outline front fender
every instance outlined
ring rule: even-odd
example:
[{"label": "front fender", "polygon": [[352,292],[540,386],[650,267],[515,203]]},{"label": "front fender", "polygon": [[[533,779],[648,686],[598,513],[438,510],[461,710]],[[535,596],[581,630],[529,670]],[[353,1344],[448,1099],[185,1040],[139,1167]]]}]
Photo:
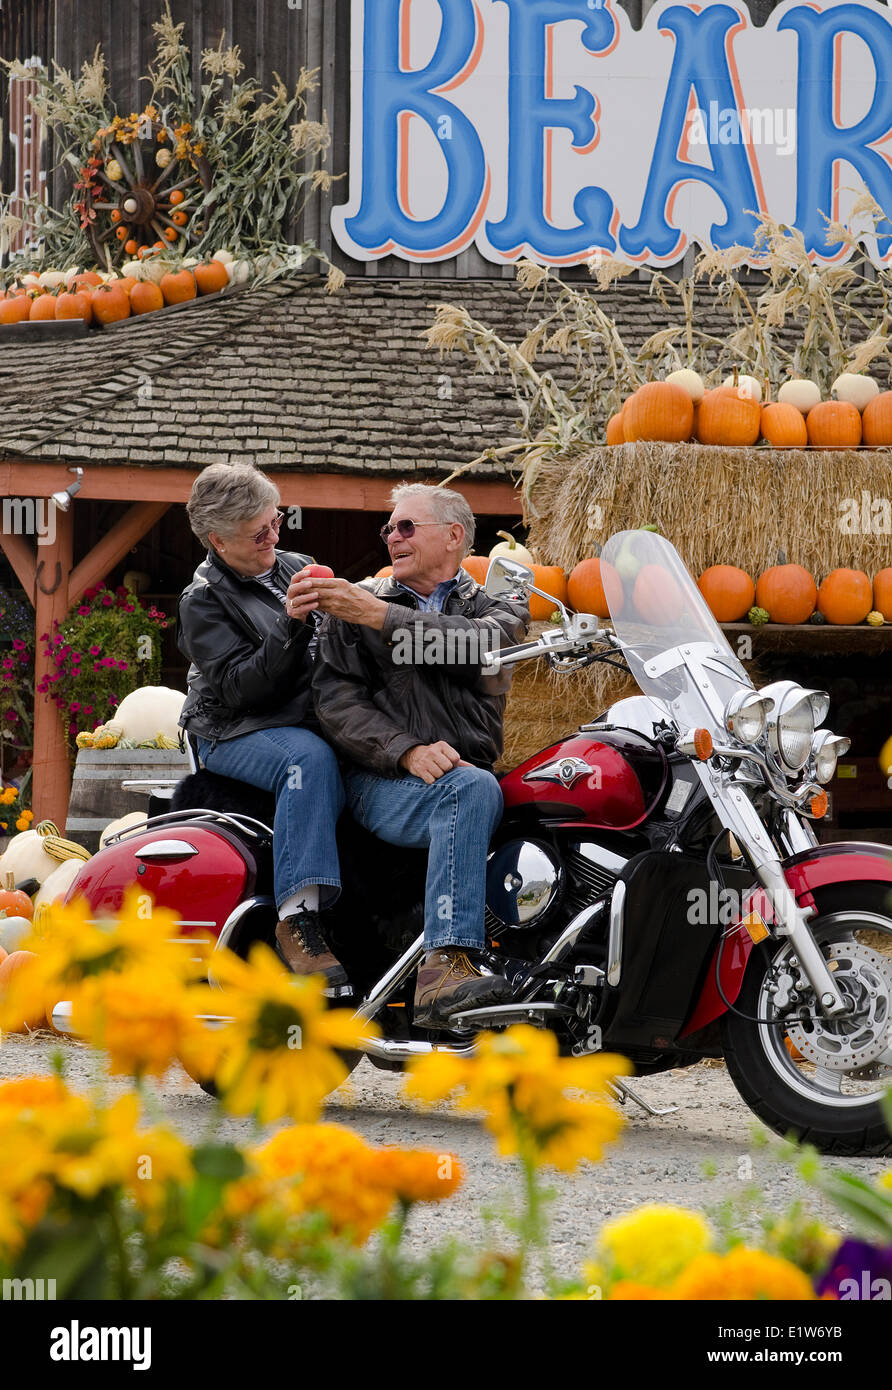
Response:
[{"label": "front fender", "polygon": [[[785,877],[800,907],[818,909],[813,892],[829,885],[841,883],[872,882],[892,884],[892,847],[868,842],[833,842],[812,847],[783,860]],[[716,962],[719,952],[719,945],[712,956],[701,994],[680,1037],[691,1034],[722,1015],[728,1008],[721,995],[732,1005],[739,995],[753,942],[742,921],[730,925],[724,935],[720,969],[721,994],[716,986]],[[745,909],[755,909],[770,926],[773,921],[773,913],[763,889],[756,889],[744,905]]]}]

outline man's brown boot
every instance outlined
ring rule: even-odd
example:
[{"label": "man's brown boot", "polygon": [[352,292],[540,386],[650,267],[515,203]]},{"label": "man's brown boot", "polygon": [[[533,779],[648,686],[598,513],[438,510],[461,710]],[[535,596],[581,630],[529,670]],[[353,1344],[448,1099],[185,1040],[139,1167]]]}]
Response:
[{"label": "man's brown boot", "polygon": [[325,974],[328,986],[342,986],[348,983],[347,972],[328,947],[321,930],[317,913],[305,910],[276,923],[276,939],[280,956],[293,972],[298,975]]},{"label": "man's brown boot", "polygon": [[414,1021],[417,1025],[431,1029],[446,1028],[451,1015],[467,1009],[510,1001],[513,996],[508,982],[500,975],[484,974],[461,947],[443,947],[428,952],[418,968],[416,991],[414,1001]]}]

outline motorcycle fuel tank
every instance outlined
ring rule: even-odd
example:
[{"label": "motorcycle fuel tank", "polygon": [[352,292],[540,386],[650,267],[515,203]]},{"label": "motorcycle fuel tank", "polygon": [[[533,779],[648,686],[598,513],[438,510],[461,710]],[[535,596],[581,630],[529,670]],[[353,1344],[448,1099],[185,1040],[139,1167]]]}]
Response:
[{"label": "motorcycle fuel tank", "polygon": [[653,811],[665,789],[669,769],[664,750],[642,735],[629,730],[618,729],[589,734],[582,731],[538,753],[500,780],[506,812],[527,808],[550,820],[614,830],[629,830],[641,824]]},{"label": "motorcycle fuel tank", "polygon": [[233,836],[219,829],[192,824],[180,824],[130,835],[100,851],[84,864],[68,891],[65,902],[84,895],[96,917],[112,915],[120,911],[127,888],[135,887],[139,893],[149,895],[154,905],[174,911],[180,921],[181,934],[188,936],[208,933],[216,938],[229,915],[250,890],[254,867]]}]

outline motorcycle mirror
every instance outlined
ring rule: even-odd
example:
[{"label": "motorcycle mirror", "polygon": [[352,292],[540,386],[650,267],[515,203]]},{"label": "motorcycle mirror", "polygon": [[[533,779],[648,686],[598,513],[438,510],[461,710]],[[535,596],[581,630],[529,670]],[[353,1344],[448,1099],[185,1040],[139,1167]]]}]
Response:
[{"label": "motorcycle mirror", "polygon": [[520,600],[528,598],[534,579],[533,571],[521,563],[504,556],[498,556],[492,560],[488,568],[484,588],[488,597]]}]

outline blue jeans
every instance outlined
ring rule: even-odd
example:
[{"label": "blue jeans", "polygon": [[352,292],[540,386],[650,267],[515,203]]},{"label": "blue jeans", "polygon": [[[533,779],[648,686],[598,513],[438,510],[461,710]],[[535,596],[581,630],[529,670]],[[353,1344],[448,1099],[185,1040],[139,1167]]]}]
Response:
[{"label": "blue jeans", "polygon": [[347,803],[355,819],[379,838],[393,844],[418,848],[429,847],[425,900],[424,942],[427,949],[449,946],[482,947],[485,943],[484,920],[487,854],[490,838],[503,813],[503,802],[499,782],[491,773],[472,767],[457,767],[430,785],[412,775],[390,780],[353,767],[344,774]]},{"label": "blue jeans", "polygon": [[214,749],[206,738],[196,738],[200,758],[208,770],[276,794],[274,829],[274,889],[277,906],[281,906],[289,896],[310,884],[326,885],[335,890],[326,896],[323,889],[320,894],[322,905],[330,905],[341,891],[335,827],[344,803],[344,792],[335,752],[317,735],[296,725],[267,728],[217,743]]}]

